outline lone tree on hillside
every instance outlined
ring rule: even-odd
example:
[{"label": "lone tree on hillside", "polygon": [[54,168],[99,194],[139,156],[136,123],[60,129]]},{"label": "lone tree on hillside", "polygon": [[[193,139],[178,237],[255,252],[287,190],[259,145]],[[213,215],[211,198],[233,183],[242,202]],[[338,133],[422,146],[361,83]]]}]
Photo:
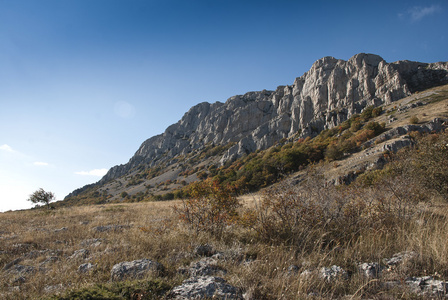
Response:
[{"label": "lone tree on hillside", "polygon": [[50,208],[49,204],[53,199],[54,201],[55,197],[54,193],[50,192],[47,192],[41,188],[40,189],[36,191],[32,194],[30,196],[27,200],[37,204],[39,203],[46,204],[48,209]]}]

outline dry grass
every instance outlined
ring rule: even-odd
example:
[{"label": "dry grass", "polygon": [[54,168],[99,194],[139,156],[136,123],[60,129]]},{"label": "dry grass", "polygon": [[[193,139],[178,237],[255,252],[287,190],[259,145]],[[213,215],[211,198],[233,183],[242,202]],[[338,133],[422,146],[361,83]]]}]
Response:
[{"label": "dry grass", "polygon": [[[17,276],[5,270],[0,272],[1,279],[0,292],[2,299],[31,299],[44,298],[56,293],[88,287],[96,283],[105,283],[109,281],[111,268],[116,263],[143,258],[151,258],[165,265],[167,269],[161,276],[164,281],[171,284],[179,283],[184,278],[176,273],[176,269],[189,263],[196,258],[192,254],[194,247],[203,243],[211,243],[217,250],[235,254],[238,259],[220,262],[228,272],[226,278],[229,282],[244,289],[249,299],[294,299],[298,298],[329,299],[350,295],[357,299],[368,297],[383,299],[379,295],[397,296],[393,291],[383,292],[376,281],[369,281],[357,275],[357,264],[363,262],[380,261],[398,251],[413,250],[420,254],[418,258],[394,271],[388,278],[402,280],[404,276],[436,275],[448,279],[448,233],[447,208],[444,204],[437,207],[419,207],[419,214],[391,230],[369,230],[344,244],[322,247],[319,243],[319,237],[309,237],[308,245],[317,244],[313,249],[289,244],[263,242],[254,230],[236,226],[228,228],[225,238],[217,240],[205,233],[196,236],[192,235],[176,222],[172,209],[173,202],[154,202],[116,205],[75,207],[49,211],[42,209],[0,214],[1,242],[0,268],[17,258],[25,257],[19,264],[37,267],[50,255],[40,251],[48,249],[59,251],[57,261],[44,265],[45,271],[37,271],[23,283],[17,282]],[[324,281],[318,279],[315,272],[308,276],[288,275],[288,266],[297,265],[300,273],[305,270],[313,271],[335,264],[341,266],[353,274],[348,281],[341,280],[329,285]],[[88,261],[98,266],[92,273],[80,274],[77,266]],[[95,232],[95,226],[126,225],[130,227],[115,231]],[[70,259],[71,254],[80,249],[89,249],[88,259]],[[97,246],[84,246],[83,241],[98,238],[103,242]],[[243,201],[254,207],[255,197],[249,197]],[[315,234],[327,234],[317,230]],[[68,229],[58,231],[64,227]]]}]

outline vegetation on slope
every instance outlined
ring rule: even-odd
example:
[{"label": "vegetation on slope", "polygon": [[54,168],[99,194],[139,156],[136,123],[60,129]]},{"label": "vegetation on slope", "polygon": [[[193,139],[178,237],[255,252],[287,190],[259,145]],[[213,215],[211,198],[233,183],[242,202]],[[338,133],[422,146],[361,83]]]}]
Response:
[{"label": "vegetation on slope", "polygon": [[[190,186],[181,178],[196,174],[198,180],[203,180],[211,178],[223,186],[229,185],[241,193],[253,192],[277,182],[289,174],[302,169],[309,164],[325,160],[330,161],[340,159],[352,152],[359,151],[363,143],[385,131],[385,124],[369,120],[382,114],[382,107],[369,106],[360,114],[354,115],[339,126],[321,132],[317,137],[313,138],[284,140],[269,149],[252,153],[224,166],[220,167],[215,163],[200,163],[211,157],[217,158],[232,145],[220,146],[210,144],[197,153],[192,153],[187,157],[178,157],[177,160],[183,171],[179,173],[179,177],[176,181],[170,180],[159,183],[159,187],[176,185],[175,189],[157,194],[150,193],[149,189],[131,196],[127,193],[118,201],[131,202],[162,200],[169,200],[189,197]],[[69,199],[69,204],[99,204],[107,202],[112,197],[105,191],[99,192],[96,187],[92,187],[88,191]],[[136,185],[159,175],[164,169],[159,166],[147,169],[143,168],[127,179],[127,187]]]}]

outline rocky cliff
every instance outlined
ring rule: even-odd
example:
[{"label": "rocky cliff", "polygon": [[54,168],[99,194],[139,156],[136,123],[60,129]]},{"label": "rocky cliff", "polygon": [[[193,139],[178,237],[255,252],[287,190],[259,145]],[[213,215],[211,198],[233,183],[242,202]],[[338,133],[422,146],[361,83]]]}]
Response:
[{"label": "rocky cliff", "polygon": [[322,130],[336,126],[367,106],[387,104],[407,96],[414,92],[431,87],[448,83],[448,62],[426,63],[403,61],[388,63],[378,55],[360,53],[345,61],[328,56],[316,61],[306,73],[295,79],[292,85],[280,86],[274,91],[249,92],[245,94],[231,97],[224,103],[201,103],[191,108],[179,122],[168,127],[164,133],[150,138],[143,143],[128,163],[111,168],[98,184],[102,184],[126,174],[131,170],[139,166],[152,167],[164,162],[169,164],[177,155],[186,155],[202,148],[207,144],[222,145],[233,144],[220,159],[221,164],[235,159],[247,153],[268,148],[281,139],[286,138],[313,136]]}]

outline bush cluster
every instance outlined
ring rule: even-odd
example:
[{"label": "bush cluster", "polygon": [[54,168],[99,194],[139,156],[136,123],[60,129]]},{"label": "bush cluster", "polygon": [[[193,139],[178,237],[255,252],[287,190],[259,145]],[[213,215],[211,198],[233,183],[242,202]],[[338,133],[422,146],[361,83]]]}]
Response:
[{"label": "bush cluster", "polygon": [[193,183],[190,187],[189,198],[182,200],[182,205],[172,207],[180,220],[187,224],[191,230],[197,234],[201,232],[208,232],[220,236],[226,226],[234,223],[238,215],[237,210],[241,206],[232,188],[220,186],[216,181],[210,180],[205,181]]}]

